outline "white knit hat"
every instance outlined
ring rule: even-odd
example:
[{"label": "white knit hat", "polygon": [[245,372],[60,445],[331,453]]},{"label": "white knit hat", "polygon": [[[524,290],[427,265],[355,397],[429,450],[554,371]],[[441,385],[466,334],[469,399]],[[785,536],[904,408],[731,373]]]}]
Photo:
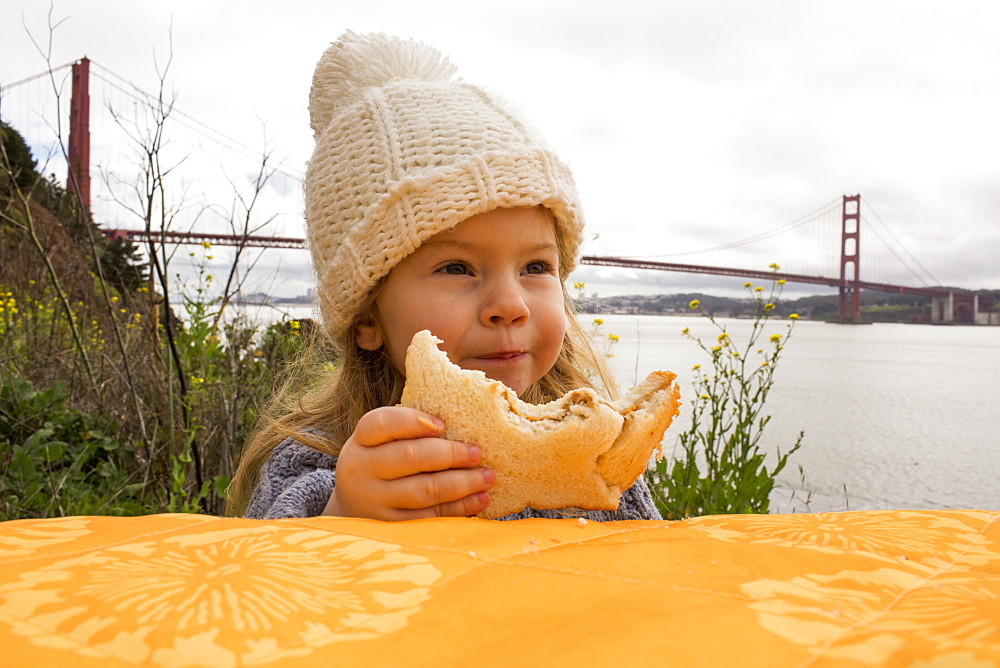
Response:
[{"label": "white knit hat", "polygon": [[545,206],[554,215],[565,257],[574,259],[560,268],[563,279],[573,269],[584,223],[571,173],[528,127],[488,91],[452,78],[457,69],[436,50],[424,44],[379,34],[361,35],[348,31],[323,54],[314,74],[309,107],[316,144],[305,182],[305,208],[309,243],[317,276],[321,312],[328,332],[337,339],[349,329],[363,300],[382,277],[426,240],[473,215],[501,207]]}]

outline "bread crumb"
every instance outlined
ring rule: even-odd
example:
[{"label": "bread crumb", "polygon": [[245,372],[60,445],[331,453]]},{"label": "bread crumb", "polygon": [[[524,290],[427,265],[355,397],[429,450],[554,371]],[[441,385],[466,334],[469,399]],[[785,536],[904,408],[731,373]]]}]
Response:
[{"label": "bread crumb", "polygon": [[477,556],[476,552],[474,551],[469,551],[469,556],[473,558],[476,558]]},{"label": "bread crumb", "polygon": [[588,520],[584,518],[581,517],[577,519],[577,521],[578,525],[583,526],[584,526],[588,524]]}]

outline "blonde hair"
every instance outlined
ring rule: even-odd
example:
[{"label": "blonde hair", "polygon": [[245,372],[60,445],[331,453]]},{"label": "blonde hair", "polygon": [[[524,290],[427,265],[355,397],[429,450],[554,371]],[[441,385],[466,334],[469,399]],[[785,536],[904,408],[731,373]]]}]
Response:
[{"label": "blonde hair", "polygon": [[[258,422],[243,452],[228,491],[227,516],[240,516],[244,512],[263,466],[276,446],[288,437],[324,453],[337,456],[363,415],[375,408],[399,404],[405,380],[383,348],[375,351],[365,350],[355,343],[355,333],[360,324],[372,321],[378,286],[366,298],[348,331],[333,343],[342,355],[335,369],[316,372],[311,359],[311,350],[324,342],[312,343]],[[590,387],[613,399],[617,398],[617,389],[603,356],[596,351],[589,336],[578,323],[575,310],[563,282],[563,296],[567,327],[560,352],[554,364],[544,376],[524,391],[520,398],[527,402],[539,404],[551,401],[576,388]],[[561,267],[565,247],[555,227]],[[300,391],[304,381],[308,390]]]}]

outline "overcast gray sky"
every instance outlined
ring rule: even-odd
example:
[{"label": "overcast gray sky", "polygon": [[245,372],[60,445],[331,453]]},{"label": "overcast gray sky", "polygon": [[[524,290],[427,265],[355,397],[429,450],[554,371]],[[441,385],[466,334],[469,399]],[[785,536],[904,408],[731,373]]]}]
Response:
[{"label": "overcast gray sky", "polygon": [[[588,255],[664,256],[730,243],[791,222],[846,194],[860,193],[901,243],[941,283],[970,288],[1000,287],[1000,2],[982,2],[636,1],[547,0],[405,1],[357,0],[316,1],[56,0],[52,16],[64,20],[55,33],[52,61],[57,65],[85,56],[149,91],[157,87],[154,59],[163,63],[172,37],[174,58],[169,77],[179,110],[252,146],[261,144],[262,122],[275,152],[301,172],[311,150],[306,104],[313,67],[326,46],[345,30],[386,32],[423,39],[448,55],[466,80],[495,88],[523,110],[575,172],[589,224]],[[45,40],[48,6],[41,0],[7,0],[0,5],[0,82],[13,82],[45,68],[22,26]],[[603,295],[705,289],[735,280],[582,268],[574,277]],[[309,280],[301,255],[268,253],[262,266],[278,261],[295,287]],[[298,188],[292,188],[288,215],[273,233],[301,236]],[[675,261],[704,262],[693,254]]]}]

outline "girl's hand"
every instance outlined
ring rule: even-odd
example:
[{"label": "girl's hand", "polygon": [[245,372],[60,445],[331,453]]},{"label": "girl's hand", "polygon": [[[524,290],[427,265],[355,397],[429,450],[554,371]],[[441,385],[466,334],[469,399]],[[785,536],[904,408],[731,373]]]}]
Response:
[{"label": "girl's hand", "polygon": [[478,446],[440,438],[445,426],[440,419],[408,407],[394,406],[377,408],[365,414],[341,450],[336,467],[337,483],[323,514],[386,520],[398,520],[444,516],[471,516],[486,508],[490,501],[487,491],[496,479],[491,469],[477,467],[483,455]]}]

